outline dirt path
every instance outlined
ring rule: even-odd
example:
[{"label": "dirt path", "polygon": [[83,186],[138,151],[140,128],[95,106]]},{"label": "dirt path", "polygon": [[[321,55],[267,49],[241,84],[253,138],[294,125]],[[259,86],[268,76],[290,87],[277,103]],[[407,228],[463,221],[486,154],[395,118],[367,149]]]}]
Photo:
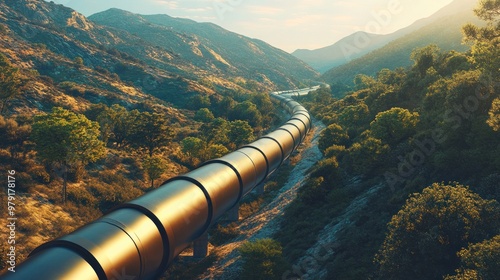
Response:
[{"label": "dirt path", "polygon": [[279,220],[284,213],[284,208],[295,199],[298,191],[307,178],[307,171],[322,158],[322,154],[317,146],[320,133],[326,127],[319,121],[314,120],[314,126],[305,144],[300,153],[301,159],[294,167],[286,184],[281,188],[276,196],[271,202],[256,213],[238,224],[241,235],[228,244],[223,245],[215,248],[212,254],[217,254],[219,260],[205,273],[198,279],[238,279],[239,268],[241,263],[239,254],[237,250],[245,241],[271,237],[275,231],[279,228]]}]

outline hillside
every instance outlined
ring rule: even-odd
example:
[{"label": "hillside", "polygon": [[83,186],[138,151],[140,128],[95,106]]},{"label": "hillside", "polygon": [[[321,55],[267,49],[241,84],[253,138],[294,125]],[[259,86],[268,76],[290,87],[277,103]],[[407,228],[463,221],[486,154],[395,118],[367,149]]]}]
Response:
[{"label": "hillside", "polygon": [[391,42],[384,46],[348,63],[332,69],[323,74],[323,79],[329,83],[333,84],[340,83],[349,85],[353,84],[354,77],[358,74],[363,74],[372,76],[381,69],[386,68],[393,70],[399,67],[407,67],[413,64],[409,56],[415,48],[421,48],[430,44],[435,44],[443,50],[467,51],[470,47],[462,44],[462,34],[461,30],[462,26],[469,22],[477,24],[482,24],[474,15],[472,11],[476,1],[467,1],[462,0],[451,3],[451,11],[457,11],[456,5],[460,3],[468,3],[468,5],[461,6],[464,10],[450,15],[444,10],[437,13],[438,19],[413,32]]},{"label": "hillside", "polygon": [[[130,23],[130,32],[97,24],[69,8],[40,0],[26,0],[20,1],[6,0],[0,2],[0,24],[2,28],[0,47],[9,60],[24,71],[34,70],[43,78],[29,77],[33,82],[41,87],[46,87],[67,99],[70,93],[57,86],[62,82],[72,82],[91,93],[84,96],[72,96],[80,101],[94,103],[98,102],[131,104],[154,98],[173,104],[178,107],[185,107],[188,100],[195,95],[218,95],[222,92],[234,92],[249,93],[253,90],[296,87],[301,81],[317,78],[317,73],[295,58],[262,42],[251,40],[212,25],[199,25],[193,22],[179,20],[175,27],[164,27],[151,23],[140,25],[131,19],[141,22],[141,17],[117,10],[108,11],[106,15],[114,14],[115,21]],[[210,45],[209,34],[215,35],[216,31],[232,38],[232,43],[223,49]],[[30,90],[39,93],[30,98],[38,100],[39,109],[46,110],[56,103],[43,101],[39,90]],[[199,33],[207,32],[207,38],[197,39],[199,35],[185,33],[183,25],[189,26],[194,25]],[[240,60],[236,57],[224,58],[220,53],[225,51],[241,55]],[[253,67],[242,67],[244,61],[256,61]],[[24,102],[24,106],[33,106],[28,102]],[[53,93],[43,98],[53,98]],[[243,45],[248,47],[243,51]]]},{"label": "hillside", "polygon": [[89,19],[99,24],[130,33],[151,45],[162,46],[178,58],[194,62],[195,66],[218,75],[229,76],[241,76],[257,80],[264,83],[272,82],[282,86],[289,86],[298,81],[306,79],[313,79],[317,74],[304,63],[285,52],[259,40],[249,38],[226,30],[216,25],[208,23],[199,23],[186,19],[174,18],[167,15],[139,15],[116,9],[112,9],[90,16]]}]

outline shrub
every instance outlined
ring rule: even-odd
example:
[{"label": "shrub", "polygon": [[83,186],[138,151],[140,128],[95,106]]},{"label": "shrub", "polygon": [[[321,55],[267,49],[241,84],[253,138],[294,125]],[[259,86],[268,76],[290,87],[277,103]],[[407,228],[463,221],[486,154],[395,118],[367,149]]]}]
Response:
[{"label": "shrub", "polygon": [[32,179],[40,183],[45,184],[49,183],[51,180],[50,175],[43,166],[34,166],[28,170],[28,173],[31,174]]},{"label": "shrub", "polygon": [[31,174],[29,174],[25,172],[19,172],[18,174],[17,172],[15,176],[16,180],[16,191],[23,192],[27,193],[31,187],[32,188],[35,184],[35,183],[30,175]]},{"label": "shrub", "polygon": [[215,245],[221,245],[234,238],[238,236],[240,233],[239,229],[237,227],[236,223],[231,223],[230,225],[224,226],[218,224],[215,230],[212,232],[211,237],[211,242]]},{"label": "shrub", "polygon": [[93,207],[96,204],[97,200],[93,195],[86,190],[81,188],[69,188],[68,190],[67,197],[68,201],[71,201],[78,205],[83,206]]},{"label": "shrub", "polygon": [[260,208],[263,202],[263,198],[262,197],[258,197],[258,198],[250,202],[244,203],[241,204],[239,210],[239,215],[241,219],[245,219],[257,212]]},{"label": "shrub", "polygon": [[283,257],[281,245],[277,241],[267,238],[265,239],[261,239],[254,242],[247,242],[242,245],[239,250],[241,254],[243,262],[243,271],[241,274],[241,279],[261,280],[276,279],[281,279],[288,267],[287,263]]}]

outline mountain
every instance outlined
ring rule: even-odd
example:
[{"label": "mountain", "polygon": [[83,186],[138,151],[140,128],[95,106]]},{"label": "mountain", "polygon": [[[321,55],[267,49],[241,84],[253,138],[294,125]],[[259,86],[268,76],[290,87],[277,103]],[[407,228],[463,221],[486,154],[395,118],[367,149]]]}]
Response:
[{"label": "mountain", "polygon": [[327,82],[333,84],[344,84],[351,85],[355,76],[358,74],[374,75],[380,70],[384,68],[393,69],[400,67],[407,67],[411,65],[410,55],[414,49],[423,47],[432,44],[436,44],[441,50],[446,51],[452,50],[461,51],[469,50],[469,46],[462,44],[462,35],[461,30],[462,26],[469,22],[479,25],[483,23],[474,15],[473,10],[477,2],[473,0],[456,0],[430,17],[415,23],[418,25],[426,24],[424,26],[402,37],[392,41],[386,45],[348,63],[334,68],[323,74],[323,79]]},{"label": "mountain", "polygon": [[194,61],[196,66],[204,70],[226,75],[239,76],[248,76],[254,79],[264,81],[268,79],[276,83],[285,85],[300,80],[314,78],[316,74],[309,66],[285,52],[259,40],[249,38],[226,30],[214,24],[208,23],[198,23],[191,20],[171,17],[167,15],[140,15],[116,9],[110,10],[93,15],[88,18],[93,22],[133,34],[148,44],[162,46],[171,52],[188,61]]},{"label": "mountain", "polygon": [[[399,30],[393,33],[384,35],[372,34],[364,32],[357,32],[346,37],[337,42],[333,45],[314,50],[310,50],[300,49],[293,52],[292,54],[310,65],[319,72],[323,73],[335,67],[348,63],[353,60],[363,56],[386,45],[390,42],[403,37],[416,31],[436,21],[449,16],[467,11],[471,11],[477,1],[471,0],[456,0],[429,17],[419,20],[407,27]],[[383,21],[378,23],[382,25]]]},{"label": "mountain", "polygon": [[353,59],[357,58],[377,48],[381,47],[387,43],[385,36],[359,31],[342,39],[334,44],[326,47],[314,50],[298,49],[291,54],[302,60],[321,73],[323,73],[332,68],[346,63]]},{"label": "mountain", "polygon": [[294,87],[302,81],[317,78],[318,74],[305,63],[290,55],[261,41],[251,39],[225,30],[212,24],[204,24],[182,19],[176,19],[166,16],[142,16],[114,9],[92,16],[93,21],[65,6],[41,0],[0,0],[0,52],[24,73],[26,80],[30,80],[22,106],[46,110],[56,105],[78,104],[85,107],[92,103],[104,102],[109,104],[116,103],[132,106],[147,102],[154,104],[168,103],[183,108],[193,95],[220,95],[228,92],[248,93],[252,91]]}]

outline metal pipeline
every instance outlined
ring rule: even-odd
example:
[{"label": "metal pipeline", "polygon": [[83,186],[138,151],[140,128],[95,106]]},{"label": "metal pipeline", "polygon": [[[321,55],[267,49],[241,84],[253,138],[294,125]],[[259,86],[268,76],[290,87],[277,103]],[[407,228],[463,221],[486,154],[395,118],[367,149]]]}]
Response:
[{"label": "metal pipeline", "polygon": [[296,150],[312,126],[311,119],[306,109],[297,102],[289,98],[272,93],[271,97],[278,101],[291,115],[289,121],[274,131],[235,151],[218,159],[208,161],[198,168],[184,175],[175,177],[168,181],[158,188],[136,199],[121,205],[108,214],[89,224],[67,235],[38,247],[30,255],[27,260],[18,266],[15,273],[7,272],[0,279],[74,280],[79,279],[89,280],[126,279],[156,279],[164,272],[172,260],[195,240],[204,234],[212,224],[227,211],[237,205],[242,198],[267,178]]}]

